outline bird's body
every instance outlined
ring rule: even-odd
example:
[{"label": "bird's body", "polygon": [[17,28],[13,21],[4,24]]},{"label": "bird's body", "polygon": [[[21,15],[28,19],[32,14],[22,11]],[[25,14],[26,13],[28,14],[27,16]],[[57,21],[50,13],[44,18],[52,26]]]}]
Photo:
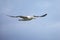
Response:
[{"label": "bird's body", "polygon": [[23,18],[18,20],[20,21],[29,21],[36,18],[40,17],[44,17],[48,14],[45,14],[41,16],[13,16],[7,15],[14,18]]}]

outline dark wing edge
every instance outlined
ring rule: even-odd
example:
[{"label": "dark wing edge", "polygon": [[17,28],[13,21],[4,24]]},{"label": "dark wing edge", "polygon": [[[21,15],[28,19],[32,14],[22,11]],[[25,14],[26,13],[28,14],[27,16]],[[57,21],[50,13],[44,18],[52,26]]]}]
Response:
[{"label": "dark wing edge", "polygon": [[15,16],[7,15],[7,16],[15,18],[28,18],[25,16]]},{"label": "dark wing edge", "polygon": [[15,18],[17,18],[17,16],[5,15],[7,16]]},{"label": "dark wing edge", "polygon": [[43,15],[39,17],[44,17],[48,14],[43,14],[45,15]]},{"label": "dark wing edge", "polygon": [[36,17],[44,17],[48,14],[45,14],[41,16],[33,16]]}]

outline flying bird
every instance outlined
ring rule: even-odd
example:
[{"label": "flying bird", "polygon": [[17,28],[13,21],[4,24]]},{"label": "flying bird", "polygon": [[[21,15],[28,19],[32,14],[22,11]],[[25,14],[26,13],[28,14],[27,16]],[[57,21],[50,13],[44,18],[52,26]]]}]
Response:
[{"label": "flying bird", "polygon": [[29,21],[33,19],[35,19],[39,17],[44,17],[48,14],[43,14],[45,15],[37,16],[13,16],[7,15],[7,16],[15,18],[19,18],[19,21]]}]

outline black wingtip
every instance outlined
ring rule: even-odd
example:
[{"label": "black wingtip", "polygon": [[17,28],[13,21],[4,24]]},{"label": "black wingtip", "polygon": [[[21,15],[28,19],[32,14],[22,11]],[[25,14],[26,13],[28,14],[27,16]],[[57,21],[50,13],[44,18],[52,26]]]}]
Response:
[{"label": "black wingtip", "polygon": [[7,15],[6,16],[12,17],[14,16]]},{"label": "black wingtip", "polygon": [[16,16],[7,15],[5,16],[16,18]]},{"label": "black wingtip", "polygon": [[48,14],[43,14],[45,15],[43,15],[39,17],[44,17]]}]

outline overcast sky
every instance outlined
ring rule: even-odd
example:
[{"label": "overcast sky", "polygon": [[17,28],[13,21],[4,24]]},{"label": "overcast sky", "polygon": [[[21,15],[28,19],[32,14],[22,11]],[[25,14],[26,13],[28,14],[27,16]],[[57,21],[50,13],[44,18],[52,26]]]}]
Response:
[{"label": "overcast sky", "polygon": [[[60,0],[0,0],[0,31],[1,29],[0,34],[1,36],[0,39],[3,40],[1,39],[6,40],[60,40]],[[45,14],[45,13],[49,14],[45,17],[43,18],[38,18],[34,20],[28,21],[24,22],[26,21],[18,21],[18,19],[12,18],[5,15],[11,15],[15,16],[20,15],[31,15],[29,16],[35,15],[39,15],[37,16],[41,15]]]}]

